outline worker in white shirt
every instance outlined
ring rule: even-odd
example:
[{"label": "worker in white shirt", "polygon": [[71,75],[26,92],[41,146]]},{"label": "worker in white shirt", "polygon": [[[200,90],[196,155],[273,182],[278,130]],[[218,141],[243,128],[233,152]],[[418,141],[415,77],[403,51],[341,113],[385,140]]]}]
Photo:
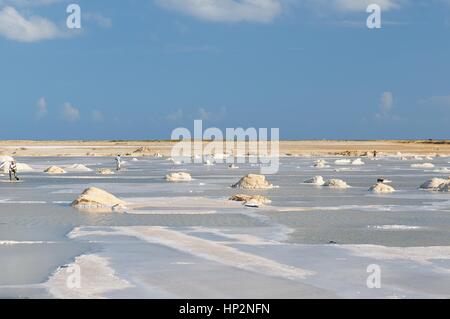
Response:
[{"label": "worker in white shirt", "polygon": [[10,163],[9,170],[9,175],[10,181],[12,181],[14,176],[14,179],[17,181],[19,181],[19,178],[17,176],[17,167],[15,161],[13,161]]},{"label": "worker in white shirt", "polygon": [[119,171],[121,170],[122,161],[121,160],[121,155],[119,155],[121,154],[117,155],[116,160],[116,170]]}]

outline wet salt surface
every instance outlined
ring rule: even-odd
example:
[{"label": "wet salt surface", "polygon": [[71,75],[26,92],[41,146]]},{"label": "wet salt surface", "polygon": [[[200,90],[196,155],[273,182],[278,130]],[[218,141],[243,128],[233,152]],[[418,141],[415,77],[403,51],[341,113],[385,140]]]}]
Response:
[{"label": "wet salt surface", "polygon": [[[239,163],[240,169],[229,170],[224,163],[212,166],[196,165],[174,165],[165,159],[139,158],[138,162],[127,161],[124,172],[108,176],[96,175],[95,169],[115,166],[112,158],[19,158],[18,162],[30,164],[36,171],[21,174],[23,183],[0,183],[0,297],[77,297],[77,292],[56,289],[65,273],[59,266],[80,261],[83,267],[105,269],[104,289],[85,288],[78,297],[129,297],[152,298],[177,297],[259,297],[263,298],[352,297],[439,297],[450,297],[450,277],[449,262],[450,256],[424,264],[414,260],[378,258],[356,255],[351,250],[341,248],[367,244],[376,245],[363,248],[373,252],[378,246],[397,247],[450,246],[450,198],[448,194],[423,191],[417,187],[431,177],[448,177],[430,170],[412,169],[410,165],[419,161],[388,158],[374,161],[364,158],[365,166],[334,165],[335,158],[327,158],[330,168],[320,169],[311,167],[317,158],[282,158],[279,174],[267,178],[280,188],[256,192],[272,199],[272,206],[258,209],[213,205],[236,193],[247,193],[228,187],[245,174],[258,172],[257,167]],[[88,186],[98,186],[121,198],[145,201],[152,199],[164,202],[164,198],[192,198],[192,203],[185,202],[182,208],[171,204],[137,210],[126,214],[91,214],[78,212],[69,207],[70,202]],[[135,231],[140,228],[165,227],[171,237],[179,237],[197,244],[197,252],[188,246],[179,247],[177,241],[159,242],[151,236],[151,240],[140,238]],[[344,190],[335,190],[301,183],[315,175],[345,180],[352,188]],[[62,175],[49,175],[38,172],[51,165],[63,166],[82,163],[95,171],[91,172],[73,172]],[[392,180],[396,193],[385,195],[370,194],[366,191],[381,176]],[[382,271],[382,289],[368,289],[366,267],[373,263],[379,264]],[[163,177],[170,171],[187,170],[195,180],[187,183],[166,183]],[[262,258],[265,269],[242,267],[244,263]],[[436,168],[448,166],[448,158],[436,158],[432,161]],[[114,288],[115,281],[106,284],[109,273],[114,273],[119,284]],[[71,238],[67,236],[76,229],[83,229],[82,235]],[[291,273],[311,273],[303,278],[285,276]],[[328,245],[331,240],[338,245]],[[121,233],[114,228],[121,227]],[[123,280],[131,285],[123,285]]]}]

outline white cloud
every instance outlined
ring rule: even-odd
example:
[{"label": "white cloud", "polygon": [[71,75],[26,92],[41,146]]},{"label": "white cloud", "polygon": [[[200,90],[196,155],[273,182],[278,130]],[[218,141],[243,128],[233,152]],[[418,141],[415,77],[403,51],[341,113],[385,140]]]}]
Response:
[{"label": "white cloud", "polygon": [[60,0],[0,0],[0,6],[6,5],[10,5],[20,7],[43,6],[50,5],[57,3],[62,1]]},{"label": "white cloud", "polygon": [[36,108],[37,106],[37,110],[36,115],[38,119],[40,119],[44,117],[47,113],[48,112],[47,107],[47,103],[44,97],[42,97],[37,101]]},{"label": "white cloud", "polygon": [[62,116],[65,121],[71,122],[75,122],[79,120],[80,118],[80,113],[78,109],[70,104],[71,103],[66,102],[63,106],[62,111]]},{"label": "white cloud", "polygon": [[322,11],[334,11],[346,13],[347,12],[365,12],[369,4],[377,4],[381,7],[382,11],[388,11],[396,9],[399,9],[406,4],[410,0],[300,0],[302,1],[311,7],[313,7]]},{"label": "white cloud", "polygon": [[383,118],[390,117],[394,104],[394,97],[392,92],[386,91],[388,92],[383,92],[380,99],[379,108],[379,112],[377,115],[378,118]]},{"label": "white cloud", "polygon": [[0,34],[9,39],[21,42],[37,42],[43,40],[52,39],[61,35],[55,24],[44,18],[37,16],[31,16],[27,18],[23,16],[13,7],[8,6],[0,10]]},{"label": "white cloud", "polygon": [[204,20],[216,22],[258,22],[265,23],[270,22],[283,11],[282,0],[155,0],[160,6],[186,14]]},{"label": "white cloud", "polygon": [[100,14],[96,13],[87,12],[82,15],[83,19],[94,22],[94,23],[103,28],[108,28],[112,27],[112,19],[104,16]]},{"label": "white cloud", "polygon": [[365,11],[368,5],[373,4],[378,4],[381,8],[381,9],[386,11],[394,9],[399,9],[405,1],[403,0],[334,0],[334,4],[338,10],[343,11]]}]

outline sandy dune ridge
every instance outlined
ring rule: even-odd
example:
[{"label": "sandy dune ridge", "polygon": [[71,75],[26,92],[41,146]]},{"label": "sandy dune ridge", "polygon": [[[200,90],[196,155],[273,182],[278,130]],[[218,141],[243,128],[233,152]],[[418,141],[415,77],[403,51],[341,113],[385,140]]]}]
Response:
[{"label": "sandy dune ridge", "polygon": [[[0,141],[0,155],[27,156],[114,156],[118,154],[133,156],[153,156],[157,155],[171,156],[172,147],[176,145],[179,141]],[[379,154],[390,155],[402,154],[439,155],[450,156],[450,141],[436,141],[428,140],[406,141],[394,140],[384,141],[380,140],[366,141],[342,141],[319,140],[315,141],[279,141],[279,155],[321,156],[332,155],[362,156],[371,155],[375,149]],[[204,146],[208,145],[210,141],[204,141]]]}]

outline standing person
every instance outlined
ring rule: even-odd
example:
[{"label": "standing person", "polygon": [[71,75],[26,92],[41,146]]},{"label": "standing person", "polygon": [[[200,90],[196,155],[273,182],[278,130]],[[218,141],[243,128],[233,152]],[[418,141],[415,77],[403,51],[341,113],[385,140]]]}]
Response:
[{"label": "standing person", "polygon": [[377,157],[377,152],[375,149],[373,152],[373,156],[374,158]]},{"label": "standing person", "polygon": [[117,155],[116,160],[116,170],[119,171],[121,170],[121,166],[122,164],[121,159],[121,155],[119,155],[121,154]]},{"label": "standing person", "polygon": [[15,161],[13,161],[10,163],[9,170],[9,175],[10,181],[12,181],[14,176],[14,179],[17,181],[19,181],[19,178],[17,176],[17,167]]}]

